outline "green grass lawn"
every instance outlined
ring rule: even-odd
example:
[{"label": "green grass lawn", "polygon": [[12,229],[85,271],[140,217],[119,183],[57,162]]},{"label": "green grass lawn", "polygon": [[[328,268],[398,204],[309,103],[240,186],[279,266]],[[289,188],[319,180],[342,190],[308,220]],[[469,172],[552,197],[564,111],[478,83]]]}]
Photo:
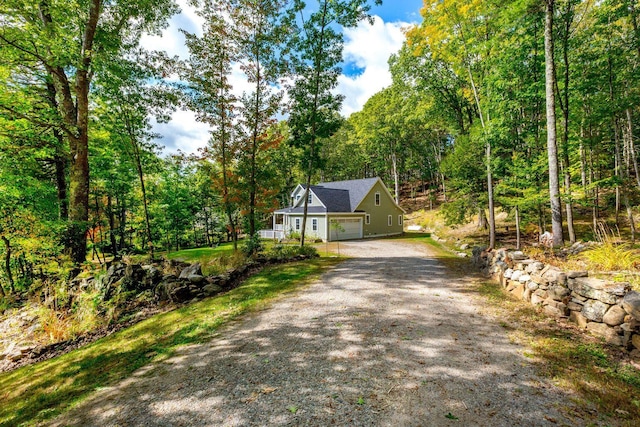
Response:
[{"label": "green grass lawn", "polygon": [[0,375],[0,426],[32,425],[55,416],[86,397],[96,389],[114,384],[130,375],[137,369],[156,360],[170,356],[181,345],[204,342],[224,323],[244,313],[261,308],[276,298],[309,283],[325,270],[340,261],[335,259],[315,259],[309,261],[280,265],[269,268],[248,280],[241,286],[225,294],[163,314],[158,315],[82,348],[53,359]]},{"label": "green grass lawn", "polygon": [[225,254],[229,254],[233,253],[233,243],[229,242],[230,243],[223,243],[216,247],[206,247],[182,250],[169,253],[165,252],[161,254],[169,259],[173,259],[190,263],[199,262],[203,264],[209,261],[212,257],[216,257]]}]

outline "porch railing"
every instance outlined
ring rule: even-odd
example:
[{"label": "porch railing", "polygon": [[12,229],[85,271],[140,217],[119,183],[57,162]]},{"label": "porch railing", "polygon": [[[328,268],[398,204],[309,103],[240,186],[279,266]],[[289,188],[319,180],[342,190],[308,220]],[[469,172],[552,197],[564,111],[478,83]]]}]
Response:
[{"label": "porch railing", "polygon": [[279,230],[275,229],[277,230],[260,230],[259,233],[260,237],[264,239],[272,239],[277,240],[284,239],[285,235],[284,230]]}]

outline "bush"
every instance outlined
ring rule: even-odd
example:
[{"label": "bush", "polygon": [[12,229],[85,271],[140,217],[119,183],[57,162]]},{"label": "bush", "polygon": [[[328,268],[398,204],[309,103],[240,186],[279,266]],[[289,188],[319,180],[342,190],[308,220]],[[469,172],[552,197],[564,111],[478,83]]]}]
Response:
[{"label": "bush", "polygon": [[303,255],[311,257],[319,257],[318,252],[316,248],[312,246],[305,246],[301,247],[298,247],[298,253],[299,255]]},{"label": "bush", "polygon": [[255,256],[263,252],[264,249],[262,240],[258,232],[253,235],[248,237],[243,241],[242,252],[248,257]]},{"label": "bush", "polygon": [[318,255],[316,248],[311,246],[305,246],[301,247],[298,245],[284,245],[280,243],[276,243],[269,252],[268,255],[274,258],[282,260],[283,259],[288,259],[292,258],[296,256],[303,255],[311,257],[317,257]]},{"label": "bush", "polygon": [[285,245],[281,243],[276,243],[270,250],[267,255],[276,259],[287,259],[293,257],[296,253],[297,245]]}]

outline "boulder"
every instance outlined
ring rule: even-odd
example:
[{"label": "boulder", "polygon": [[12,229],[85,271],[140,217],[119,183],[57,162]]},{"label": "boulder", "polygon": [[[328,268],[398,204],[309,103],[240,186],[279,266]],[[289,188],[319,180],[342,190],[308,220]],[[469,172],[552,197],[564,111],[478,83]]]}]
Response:
[{"label": "boulder", "polygon": [[588,319],[580,312],[576,311],[571,311],[570,314],[569,319],[574,323],[581,329],[585,329],[586,328],[588,323]]},{"label": "boulder", "polygon": [[527,274],[522,274],[518,279],[519,282],[524,284],[530,281],[531,279],[529,275]]},{"label": "boulder", "polygon": [[163,278],[163,274],[161,269],[154,265],[145,265],[142,267],[145,271],[145,282],[147,288],[151,288],[161,282]]},{"label": "boulder", "polygon": [[594,322],[602,322],[603,318],[605,314],[609,308],[609,305],[597,300],[588,300],[584,305],[582,310],[582,314],[588,319]]},{"label": "boulder", "polygon": [[563,286],[555,285],[553,285],[548,287],[548,293],[550,297],[551,298],[556,301],[562,301],[570,295],[571,291],[567,288]]},{"label": "boulder", "polygon": [[181,279],[187,279],[190,277],[188,276],[196,275],[203,276],[200,263],[198,262],[195,263],[188,266],[183,269],[178,277]]},{"label": "boulder", "polygon": [[581,312],[583,308],[583,304],[579,304],[573,301],[569,301],[571,302],[568,302],[567,306],[570,311],[576,311]]},{"label": "boulder", "polygon": [[525,260],[529,258],[521,251],[514,251],[508,253],[509,258],[515,261]]},{"label": "boulder", "polygon": [[573,301],[580,304],[583,304],[589,299],[575,293],[572,293],[572,301]]},{"label": "boulder", "polygon": [[531,291],[535,291],[539,288],[539,284],[533,281],[529,281],[527,284],[527,288]]},{"label": "boulder", "polygon": [[508,270],[505,270],[504,274],[503,274],[505,278],[511,278],[514,272],[514,270],[510,268],[506,269]]},{"label": "boulder", "polygon": [[538,261],[535,261],[527,265],[525,272],[530,274],[538,272],[544,269],[544,265],[543,263]]},{"label": "boulder", "polygon": [[636,319],[640,321],[640,293],[636,291],[630,291],[624,298],[622,302],[622,306],[625,311],[630,315]]},{"label": "boulder", "polygon": [[548,280],[541,276],[540,272],[536,272],[538,273],[534,273],[530,274],[531,280],[541,285],[546,285],[549,283]]},{"label": "boulder", "polygon": [[462,244],[461,244],[459,248],[462,250],[466,250],[469,249],[470,245],[466,243]]},{"label": "boulder", "polygon": [[564,303],[556,301],[550,298],[549,298],[544,301],[545,306],[544,311],[548,314],[557,317],[563,317],[567,316],[568,312],[568,308]]},{"label": "boulder", "polygon": [[615,283],[609,282],[599,279],[587,277],[581,277],[570,280],[569,287],[573,292],[590,299],[598,300],[610,305],[614,304],[618,301],[618,297],[624,295],[629,285],[626,283]]},{"label": "boulder", "polygon": [[522,283],[518,283],[514,288],[512,291],[512,294],[518,298],[523,300],[523,296],[525,291],[525,285]]},{"label": "boulder", "polygon": [[520,277],[524,274],[523,271],[519,270],[515,270],[512,274],[511,276],[511,280],[514,281],[518,281]]},{"label": "boulder", "polygon": [[196,285],[198,285],[203,283],[206,281],[206,277],[201,275],[193,274],[191,276],[190,274],[187,278],[189,281],[190,282]]},{"label": "boulder", "polygon": [[124,277],[121,282],[121,286],[123,291],[140,291],[145,289],[145,283],[144,279],[146,275],[145,271],[140,264],[131,264],[126,266],[125,271]]},{"label": "boulder", "polygon": [[570,271],[567,273],[567,277],[570,279],[572,279],[584,277],[588,277],[588,272],[586,271]]},{"label": "boulder", "polygon": [[539,294],[540,290],[536,290],[531,296],[531,303],[534,305],[539,305],[543,303],[546,299],[547,298],[546,293],[545,291],[541,291],[544,293],[540,293]]},{"label": "boulder", "polygon": [[602,323],[592,322],[587,323],[587,330],[595,335],[599,336],[604,338],[607,343],[619,346],[623,346],[622,337],[618,335],[614,329]]},{"label": "boulder", "polygon": [[522,298],[526,301],[531,301],[531,296],[533,292],[530,289],[526,288],[523,294]]},{"label": "boulder", "polygon": [[549,283],[556,283],[562,285],[566,284],[567,279],[566,274],[559,269],[555,267],[551,267],[545,271],[541,276]]},{"label": "boulder", "polygon": [[626,313],[623,308],[617,305],[613,305],[606,313],[603,317],[603,322],[610,326],[617,326],[623,324]]},{"label": "boulder", "polygon": [[546,315],[552,317],[565,317],[566,315],[563,311],[554,306],[550,305],[546,305],[548,306],[544,306],[543,310]]},{"label": "boulder", "polygon": [[174,282],[172,286],[168,290],[168,295],[171,301],[178,303],[188,301],[194,298],[193,289],[189,285],[178,282]]},{"label": "boulder", "polygon": [[108,269],[106,274],[102,280],[103,286],[109,286],[113,284],[122,278],[125,274],[125,270],[126,266],[121,263],[113,263]]},{"label": "boulder", "polygon": [[206,284],[202,289],[203,293],[207,296],[212,296],[217,294],[221,292],[222,290],[223,289],[219,286],[214,284]]},{"label": "boulder", "polygon": [[636,349],[640,349],[640,335],[636,334],[633,334],[631,338],[631,342],[634,348],[635,347]]}]

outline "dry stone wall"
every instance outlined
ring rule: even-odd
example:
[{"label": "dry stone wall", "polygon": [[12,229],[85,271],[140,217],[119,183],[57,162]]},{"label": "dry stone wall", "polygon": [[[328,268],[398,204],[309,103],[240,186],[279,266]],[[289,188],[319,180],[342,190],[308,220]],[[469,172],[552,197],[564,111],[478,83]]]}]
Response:
[{"label": "dry stone wall", "polygon": [[585,271],[563,271],[556,267],[528,258],[522,251],[510,251],[503,249],[489,251],[474,247],[473,254],[475,264],[490,275],[515,296],[541,308],[548,315],[560,318],[567,318],[581,328],[603,338],[606,342],[632,350],[640,350],[640,293],[631,289],[628,283],[600,279],[592,277]]}]

